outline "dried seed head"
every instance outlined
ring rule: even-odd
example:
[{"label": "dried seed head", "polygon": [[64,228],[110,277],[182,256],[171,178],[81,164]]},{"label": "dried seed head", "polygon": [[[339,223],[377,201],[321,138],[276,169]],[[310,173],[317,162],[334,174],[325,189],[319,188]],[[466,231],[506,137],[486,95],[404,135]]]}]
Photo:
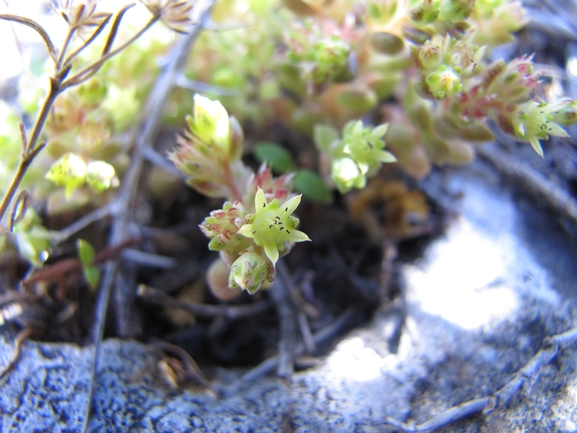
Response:
[{"label": "dried seed head", "polygon": [[181,33],[186,33],[192,24],[191,13],[195,0],[140,0],[155,16],[159,16],[161,20],[169,27],[174,30]]},{"label": "dried seed head", "polygon": [[68,24],[71,29],[75,29],[78,36],[83,39],[96,27],[100,26],[111,14],[107,12],[100,12],[96,11],[97,2],[94,0],[59,0],[54,8],[55,12],[61,16]]}]

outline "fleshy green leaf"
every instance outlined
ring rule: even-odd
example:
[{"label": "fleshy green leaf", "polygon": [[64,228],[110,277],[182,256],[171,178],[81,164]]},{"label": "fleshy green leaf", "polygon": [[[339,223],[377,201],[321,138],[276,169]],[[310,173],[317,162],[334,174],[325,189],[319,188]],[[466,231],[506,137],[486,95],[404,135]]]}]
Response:
[{"label": "fleshy green leaf", "polygon": [[51,251],[51,245],[53,237],[51,233],[41,224],[41,220],[32,208],[28,208],[23,218],[14,228],[13,236],[20,255],[36,266],[41,266],[48,256]]},{"label": "fleshy green leaf", "polygon": [[77,239],[77,246],[79,258],[82,264],[86,267],[92,264],[94,259],[95,253],[94,249],[90,243],[82,239]]},{"label": "fleshy green leaf", "polygon": [[389,152],[385,151],[380,151],[378,155],[378,160],[383,163],[392,163],[397,162],[397,160],[395,156]]},{"label": "fleshy green leaf", "polygon": [[272,171],[277,174],[281,174],[293,170],[296,165],[289,151],[280,144],[272,142],[260,142],[255,147],[254,153],[259,162],[267,162],[272,167]]},{"label": "fleshy green leaf", "polygon": [[87,281],[92,289],[96,289],[99,283],[101,275],[101,274],[100,270],[95,266],[92,265],[88,266],[84,266],[83,271],[84,271],[84,275]]},{"label": "fleshy green leaf", "polygon": [[381,13],[379,7],[374,3],[370,3],[372,4],[369,4],[367,11],[370,17],[374,19],[378,19],[381,17]]},{"label": "fleshy green leaf", "polygon": [[314,129],[314,140],[317,147],[320,151],[328,153],[332,143],[339,140],[339,135],[337,131],[333,127],[325,125],[316,125]]},{"label": "fleshy green leaf", "polygon": [[295,190],[303,194],[304,197],[315,202],[327,204],[332,202],[333,196],[331,192],[317,174],[312,171],[304,169],[300,169],[296,174],[293,180]]}]

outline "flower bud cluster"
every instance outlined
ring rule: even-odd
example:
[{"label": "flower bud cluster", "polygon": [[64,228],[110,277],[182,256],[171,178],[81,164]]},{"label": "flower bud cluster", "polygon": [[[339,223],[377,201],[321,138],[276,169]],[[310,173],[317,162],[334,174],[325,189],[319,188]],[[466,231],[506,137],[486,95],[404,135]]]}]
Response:
[{"label": "flower bud cluster", "polygon": [[431,99],[442,100],[455,95],[462,91],[466,81],[482,72],[482,61],[485,51],[485,47],[480,47],[470,43],[471,38],[457,39],[447,36],[443,37],[436,36],[421,46],[411,46],[411,57],[420,74],[420,80],[417,85],[421,94]]},{"label": "flower bud cluster", "polygon": [[[126,159],[123,149],[114,136],[118,129],[113,117],[117,110],[107,105],[115,98],[113,86],[107,88],[102,79],[93,78],[61,95],[56,101],[46,124],[47,149],[38,159],[38,164],[32,171],[44,171],[46,179],[50,180],[57,186],[63,186],[68,210],[84,205],[88,200],[92,200],[100,193],[118,185],[117,169],[122,168]],[[62,189],[50,189],[36,192],[40,195],[47,194],[49,214],[63,204]],[[126,95],[123,107],[127,110],[138,108],[137,103]],[[78,189],[79,193],[72,196],[73,191]],[[119,117],[123,114],[118,110]]]},{"label": "flower bud cluster", "polygon": [[294,27],[285,34],[285,40],[288,50],[286,54],[286,63],[279,65],[288,79],[301,81],[309,95],[322,92],[331,82],[340,82],[350,80],[355,72],[356,61],[350,45],[336,29],[332,32],[322,32],[312,21],[308,20],[301,24],[296,22]]},{"label": "flower bud cluster", "polygon": [[214,101],[197,94],[194,98],[194,111],[192,116],[187,116],[187,129],[182,136],[178,136],[179,147],[169,154],[169,159],[185,174],[190,177],[186,182],[198,191],[210,197],[227,198],[238,200],[242,199],[242,193],[235,192],[235,186],[232,182],[233,178],[238,185],[243,185],[250,174],[240,161],[242,153],[244,137],[242,129],[234,117],[229,117],[227,112],[219,101]]},{"label": "flower bud cluster", "polygon": [[[412,0],[405,2],[393,0],[286,0],[281,3],[297,15],[271,13],[269,19],[276,29],[287,29],[283,35],[271,33],[272,24],[250,33],[255,42],[260,32],[262,51],[270,54],[271,42],[284,36],[284,46],[265,58],[253,55],[253,65],[226,71],[226,87],[240,91],[244,106],[249,107],[256,101],[271,109],[260,118],[273,114],[300,132],[313,135],[317,125],[332,125],[338,128],[363,116],[385,101],[393,99],[394,110],[387,110],[383,121],[391,125],[385,138],[402,167],[415,176],[423,176],[432,164],[466,164],[474,157],[474,144],[494,138],[486,123],[488,119],[522,141],[531,142],[531,128],[526,127],[522,134],[514,128],[528,108],[521,106],[537,95],[540,75],[533,71],[532,58],[526,55],[510,62],[499,60],[490,63],[485,56],[493,47],[508,41],[527,21],[519,0]],[[330,151],[321,149],[322,172],[342,191],[362,187],[373,166],[348,153],[358,153],[352,145],[346,148],[334,134],[340,144]],[[246,97],[247,79],[240,79],[245,70],[270,71],[259,75],[268,96]],[[258,0],[243,0],[242,4],[257,9]],[[207,70],[211,59],[220,57],[213,52],[203,62]],[[232,45],[226,42],[221,48],[228,53]],[[230,4],[241,4],[240,0],[231,0]],[[407,77],[416,77],[409,85]],[[334,13],[338,5],[342,13]],[[242,49],[235,45],[234,53]],[[273,86],[277,92],[268,92]]]},{"label": "flower bud cluster", "polygon": [[271,200],[275,199],[282,203],[289,199],[292,194],[292,180],[295,174],[290,172],[277,177],[273,177],[271,169],[264,162],[257,173],[252,173],[249,178],[247,191],[250,193],[244,198],[244,203],[252,203],[259,188],[263,190],[267,200]]},{"label": "flower bud cluster", "polygon": [[543,157],[543,151],[539,140],[547,140],[551,136],[564,137],[568,137],[567,132],[559,125],[568,126],[577,121],[577,102],[570,100],[558,101],[554,103],[547,103],[542,101],[532,100],[518,105],[508,118],[503,115],[500,119],[502,123],[509,122],[516,138],[521,141],[529,142],[533,148],[539,155]]},{"label": "flower bud cluster", "polygon": [[238,229],[243,225],[245,217],[247,213],[243,205],[237,201],[233,203],[229,202],[225,202],[222,209],[213,211],[209,215],[200,226],[201,231],[210,239],[209,249],[215,251],[227,250],[237,255],[241,251],[247,249],[250,243],[246,238],[238,234]]},{"label": "flower bud cluster", "polygon": [[406,2],[401,2],[390,0],[371,0],[367,6],[367,25],[374,31],[385,31],[410,40],[417,43],[423,43],[435,34],[456,33],[461,33],[469,27],[467,20],[472,14],[475,8],[475,0],[417,0]]},{"label": "flower bud cluster", "polygon": [[[231,289],[239,287],[254,294],[263,284],[273,283],[276,273],[275,264],[279,258],[289,253],[293,243],[310,240],[307,235],[296,229],[299,222],[292,214],[300,202],[301,196],[295,196],[283,201],[276,199],[268,200],[263,189],[258,187],[253,202],[245,208],[240,202],[226,202],[221,210],[213,211],[200,226],[204,234],[211,239],[209,249],[220,252],[220,257],[226,266],[222,271],[229,272],[228,284]],[[274,195],[274,191],[268,193]]]},{"label": "flower bud cluster", "polygon": [[382,163],[389,163],[397,161],[391,153],[384,150],[385,143],[382,139],[389,127],[385,124],[372,128],[364,127],[361,120],[348,122],[343,129],[342,138],[339,138],[337,131],[330,126],[318,125],[315,129],[315,143],[325,161],[325,172],[330,168],[330,179],[341,193],[346,193],[353,188],[362,189],[366,184],[367,178],[375,175]]},{"label": "flower bud cluster", "polygon": [[194,4],[194,0],[141,0],[142,3],[155,15],[159,16],[161,20],[165,25],[174,30],[181,33],[185,33],[189,30],[193,23],[192,21],[191,12]]},{"label": "flower bud cluster", "polygon": [[86,184],[96,191],[101,192],[108,189],[112,186],[118,186],[118,180],[113,166],[103,161],[90,161],[87,163],[79,156],[72,153],[67,153],[54,163],[46,175],[46,179],[53,181],[56,185],[65,187],[66,198],[69,199],[74,190]]},{"label": "flower bud cluster", "polygon": [[523,56],[506,63],[502,60],[498,60],[488,65],[481,75],[481,82],[476,90],[477,97],[482,96],[486,97],[490,95],[492,99],[497,100],[504,104],[511,103],[519,103],[527,101],[533,93],[537,90],[542,74],[534,72],[532,60],[532,56]]},{"label": "flower bud cluster", "polygon": [[[290,183],[293,175],[287,174],[274,178],[269,167],[263,164],[255,174],[240,161],[243,144],[243,133],[239,125],[227,112],[219,102],[196,95],[194,114],[187,118],[188,128],[183,137],[179,137],[179,146],[169,157],[181,171],[189,176],[188,184],[208,196],[228,198],[222,209],[213,211],[200,226],[201,231],[210,239],[209,249],[220,252],[221,265],[211,267],[210,284],[221,284],[226,281],[230,289],[241,288],[253,293],[274,281],[276,270],[275,265],[278,259],[289,252],[293,243],[309,240],[308,236],[296,229],[299,222],[292,214],[300,202],[300,196],[293,196]],[[213,287],[213,294],[222,293],[223,287]],[[223,272],[228,273],[228,278],[223,278]]]},{"label": "flower bud cluster", "polygon": [[[541,73],[533,71],[532,56],[523,56],[507,63],[500,59],[483,68],[478,68],[479,74],[468,80],[463,88],[467,90],[452,100],[447,115],[460,131],[470,131],[463,137],[469,140],[478,139],[477,133],[483,135],[480,122],[490,117],[505,132],[510,134],[520,141],[529,142],[539,155],[543,156],[540,140],[546,140],[551,136],[566,137],[568,133],[560,126],[568,126],[576,122],[574,100],[564,99],[548,103],[530,99],[538,89]],[[486,139],[492,139],[488,135]]]},{"label": "flower bud cluster", "polygon": [[[486,49],[473,44],[475,34],[471,33],[458,40],[449,36],[437,37],[419,47],[411,47],[411,56],[421,76],[415,87],[421,96],[428,99],[447,101],[434,107],[406,93],[404,110],[419,132],[423,146],[428,156],[436,163],[468,162],[474,156],[467,142],[486,141],[494,138],[483,122],[488,118],[492,119],[501,129],[522,141],[530,143],[539,155],[543,155],[540,140],[547,139],[551,136],[566,136],[566,132],[556,123],[557,119],[564,127],[574,122],[571,113],[575,104],[567,99],[549,104],[530,100],[538,89],[541,75],[533,70],[532,56],[523,56],[507,63],[500,59],[488,65],[483,59]],[[393,138],[392,147],[398,153],[399,146]],[[403,164],[406,158],[400,157]]]},{"label": "flower bud cluster", "polygon": [[97,2],[94,0],[58,0],[54,8],[59,15],[63,18],[72,30],[72,29],[83,39],[87,38],[94,30],[110,17],[111,13],[96,11]]},{"label": "flower bud cluster", "polygon": [[518,31],[525,26],[528,21],[524,10],[521,1],[517,0],[476,0],[472,17],[476,28],[479,29],[475,34],[474,39],[475,43],[492,47],[511,42],[514,40],[514,33]]}]

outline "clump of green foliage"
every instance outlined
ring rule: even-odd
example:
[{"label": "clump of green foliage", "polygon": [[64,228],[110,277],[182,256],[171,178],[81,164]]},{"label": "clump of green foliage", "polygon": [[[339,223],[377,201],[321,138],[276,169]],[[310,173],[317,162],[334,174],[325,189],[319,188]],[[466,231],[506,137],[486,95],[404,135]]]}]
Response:
[{"label": "clump of green foliage", "polygon": [[[297,228],[298,220],[293,214],[302,198],[294,190],[315,201],[330,202],[334,188],[342,194],[365,187],[368,179],[378,174],[382,164],[398,163],[412,177],[423,178],[434,164],[467,164],[474,158],[474,146],[494,139],[489,121],[519,141],[528,143],[543,157],[542,139],[568,136],[564,128],[577,121],[577,102],[568,99],[538,100],[541,73],[534,70],[531,57],[489,61],[489,54],[497,46],[511,41],[527,21],[519,0],[220,0],[213,10],[212,23],[223,31],[204,33],[194,48],[187,70],[167,109],[166,121],[179,123],[187,112],[186,127],[169,159],[188,177],[188,184],[202,194],[226,200],[222,208],[211,212],[200,227],[220,256],[209,272],[209,281],[216,292],[242,288],[252,293],[273,283],[277,260],[290,251],[294,243],[310,239]],[[30,26],[44,39],[49,52],[50,84],[47,92],[24,92],[28,114],[37,113],[31,131],[17,125],[16,115],[3,105],[0,110],[10,125],[0,133],[0,151],[8,155],[3,163],[17,172],[11,180],[1,178],[7,186],[0,208],[5,230],[14,231],[21,254],[38,264],[49,249],[51,233],[40,230],[39,242],[28,236],[39,223],[36,216],[25,218],[28,199],[47,200],[50,214],[66,208],[65,204],[104,203],[111,200],[129,156],[122,136],[136,125],[140,104],[159,70],[153,59],[165,52],[169,41],[150,38],[140,45],[136,41],[159,19],[176,31],[185,31],[193,2],[181,0],[158,1],[142,0],[153,16],[115,49],[113,45],[128,7],[113,14],[96,11],[95,1],[61,1],[57,9],[70,27],[62,48],[56,49],[46,32],[33,21],[5,14],[0,18]],[[253,152],[264,163],[256,173],[241,160],[244,152],[243,122],[261,126],[274,118],[313,139],[318,153],[318,167],[300,167],[288,151],[275,143],[258,143]],[[82,242],[88,279],[96,285],[90,249]],[[17,192],[21,184],[28,188],[42,177],[50,182],[33,188],[31,194]],[[189,95],[195,86],[209,97]],[[108,34],[99,44],[95,42],[100,34]],[[21,152],[13,150],[19,140]]]},{"label": "clump of green foliage", "polygon": [[[488,61],[488,55],[493,48],[514,39],[514,33],[524,26],[526,19],[520,2],[505,0],[412,0],[400,1],[378,0],[358,1],[288,0],[281,2],[252,0],[229,0],[218,4],[213,20],[225,26],[236,18],[247,21],[248,25],[232,31],[205,35],[197,46],[188,74],[189,78],[203,81],[220,87],[210,95],[219,99],[237,118],[262,124],[274,116],[299,131],[312,135],[319,154],[319,171],[327,186],[342,193],[365,187],[367,179],[377,174],[382,163],[398,163],[412,176],[420,178],[429,172],[432,164],[467,164],[474,158],[474,145],[495,139],[486,122],[490,120],[519,141],[527,142],[543,157],[541,141],[553,136],[568,136],[563,128],[576,121],[577,103],[567,99],[548,101],[534,99],[539,86],[541,74],[534,71],[531,57],[525,56],[509,61]],[[221,251],[221,257],[238,254],[254,236],[246,230],[240,230],[249,220],[243,213],[252,213],[253,186],[248,200],[237,199],[237,204],[251,206],[250,212],[229,207],[221,212],[235,212],[222,219],[235,222],[218,235],[203,224],[203,230],[211,239],[210,248]],[[258,158],[294,171],[294,163],[280,149],[268,145],[256,151]],[[192,178],[189,183],[201,192],[193,172],[182,168],[187,162],[181,142],[177,166]],[[231,269],[229,285],[234,288],[240,267],[225,259],[224,273]],[[378,108],[381,124],[374,127],[365,125],[361,119]],[[224,242],[214,243],[215,236],[227,236],[233,233],[234,247]],[[264,263],[256,264],[251,256],[244,267],[265,269]],[[277,255],[261,254],[261,259],[273,266]],[[270,280],[271,271],[263,272],[260,277]],[[319,187],[305,189],[304,194],[323,189]],[[245,178],[239,179],[237,184],[245,184]],[[251,279],[250,292],[256,289]]]}]

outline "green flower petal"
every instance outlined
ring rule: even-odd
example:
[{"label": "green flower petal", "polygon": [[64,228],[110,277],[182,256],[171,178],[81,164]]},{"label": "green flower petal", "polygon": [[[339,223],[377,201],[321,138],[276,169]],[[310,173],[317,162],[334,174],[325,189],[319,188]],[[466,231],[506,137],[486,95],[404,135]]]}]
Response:
[{"label": "green flower petal", "polygon": [[245,224],[238,230],[238,234],[240,234],[246,237],[247,237],[255,239],[254,228],[252,224]]},{"label": "green flower petal", "polygon": [[267,203],[266,200],[264,192],[261,188],[258,188],[258,190],[255,196],[255,208],[257,212],[261,209],[265,207]]},{"label": "green flower petal", "polygon": [[303,232],[298,230],[294,230],[290,232],[291,233],[287,236],[287,240],[290,242],[297,242],[310,241],[310,238]]},{"label": "green flower petal", "polygon": [[273,264],[277,262],[279,257],[279,253],[278,248],[276,244],[271,242],[263,242],[263,246],[266,254]]},{"label": "green flower petal", "polygon": [[302,195],[298,195],[288,200],[284,203],[282,207],[284,211],[285,212],[290,215],[294,212],[300,203]]}]

